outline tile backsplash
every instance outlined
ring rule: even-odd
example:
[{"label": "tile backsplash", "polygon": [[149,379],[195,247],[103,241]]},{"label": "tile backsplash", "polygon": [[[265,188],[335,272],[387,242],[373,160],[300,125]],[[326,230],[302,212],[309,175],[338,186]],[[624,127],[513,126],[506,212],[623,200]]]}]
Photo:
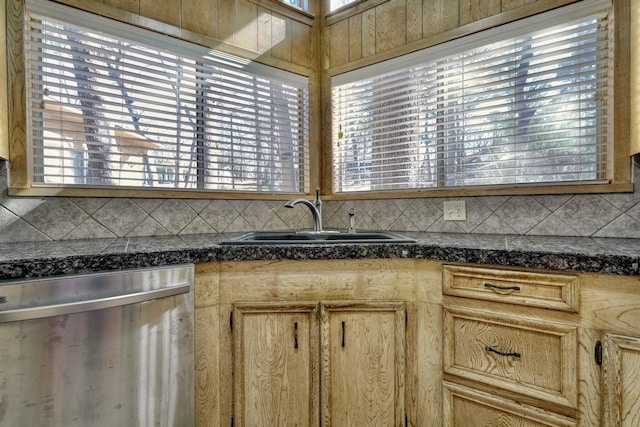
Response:
[{"label": "tile backsplash", "polygon": [[[0,161],[0,242],[40,241],[163,235],[178,235],[259,230],[303,229],[312,227],[310,212],[305,207],[283,208],[283,201],[239,200],[172,199],[98,198],[55,197],[41,198],[9,197],[7,193],[8,166],[6,161]],[[637,165],[634,169],[635,193],[571,195],[500,196],[466,197],[467,221],[443,221],[443,202],[452,198],[394,199],[343,201],[324,201],[324,228],[347,228],[348,210],[353,206],[356,211],[356,229],[378,229],[400,231],[417,231],[569,236],[617,237],[640,238],[640,206],[639,171]]]}]

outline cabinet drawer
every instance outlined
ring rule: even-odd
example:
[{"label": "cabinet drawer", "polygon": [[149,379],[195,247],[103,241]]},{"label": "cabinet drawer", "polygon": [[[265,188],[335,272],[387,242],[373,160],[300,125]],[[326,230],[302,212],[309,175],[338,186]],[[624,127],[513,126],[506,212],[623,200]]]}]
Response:
[{"label": "cabinet drawer", "polygon": [[538,273],[464,266],[444,265],[443,270],[443,294],[447,295],[502,302],[574,312],[578,312],[578,276],[565,274]]},{"label": "cabinet drawer", "polygon": [[452,383],[444,382],[444,427],[483,427],[487,426],[568,427],[573,427],[577,424],[573,419],[537,408],[522,404],[490,394],[482,392]]},{"label": "cabinet drawer", "polygon": [[577,404],[577,326],[531,319],[523,319],[507,315],[456,307],[445,307],[444,312],[444,373],[485,384],[491,387],[497,387],[511,393],[517,393],[539,401],[544,401],[567,408],[575,409]]}]

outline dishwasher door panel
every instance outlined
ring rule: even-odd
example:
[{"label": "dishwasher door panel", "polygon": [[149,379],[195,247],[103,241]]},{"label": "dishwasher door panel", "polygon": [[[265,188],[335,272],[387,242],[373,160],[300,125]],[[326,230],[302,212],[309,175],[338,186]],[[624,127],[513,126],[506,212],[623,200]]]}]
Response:
[{"label": "dishwasher door panel", "polygon": [[[158,279],[157,272],[136,271],[137,277],[126,284],[112,278],[89,280],[95,286],[112,286],[112,290],[100,289],[98,299],[93,292],[79,291],[77,282],[66,287],[60,282],[58,291],[42,282],[37,283],[50,294],[48,298],[34,297],[31,290],[5,292],[7,299],[13,301],[11,309],[4,312],[6,316],[21,320],[0,322],[0,426],[102,427],[175,426],[190,426],[194,424],[193,300],[192,283],[188,284],[188,292],[141,301],[139,297],[133,302],[118,305],[126,295],[138,295],[169,287],[164,277]],[[23,297],[28,294],[29,305],[16,300],[16,295]],[[61,310],[67,314],[47,316],[41,315]],[[36,309],[26,314],[21,310]],[[103,307],[108,306],[84,311],[88,307]],[[57,300],[57,305],[51,305],[51,300]]]}]

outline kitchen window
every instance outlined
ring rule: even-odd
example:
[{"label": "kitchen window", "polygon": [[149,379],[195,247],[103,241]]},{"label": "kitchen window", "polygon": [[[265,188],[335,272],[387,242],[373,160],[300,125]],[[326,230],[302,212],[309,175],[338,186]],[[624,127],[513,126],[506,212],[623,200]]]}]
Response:
[{"label": "kitchen window", "polygon": [[596,0],[586,1],[432,47],[388,61],[335,76],[332,80],[332,124],[333,187],[335,193],[409,190],[491,188],[522,186],[608,184],[613,175],[613,51],[611,2]]},{"label": "kitchen window", "polygon": [[36,0],[27,2],[24,39],[27,99],[27,133],[30,181],[31,187],[114,188],[265,193],[308,193],[309,154],[308,83],[307,78],[149,31],[49,2]]},{"label": "kitchen window", "polygon": [[281,0],[283,3],[297,8],[308,12],[310,11],[309,2],[308,0]]},{"label": "kitchen window", "polygon": [[359,0],[330,0],[329,7],[329,12],[332,12],[347,6],[358,1]]}]

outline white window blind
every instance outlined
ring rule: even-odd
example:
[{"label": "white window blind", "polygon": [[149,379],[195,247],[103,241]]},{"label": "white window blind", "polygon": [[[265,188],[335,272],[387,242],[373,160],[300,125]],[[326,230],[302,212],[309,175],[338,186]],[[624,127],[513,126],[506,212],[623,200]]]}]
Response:
[{"label": "white window blind", "polygon": [[172,38],[44,1],[29,1],[26,19],[25,52],[27,83],[28,132],[31,145],[32,186],[83,186],[296,193],[308,191],[308,84],[306,78],[259,64],[253,63]]},{"label": "white window blind", "polygon": [[333,187],[337,192],[468,187],[491,185],[555,184],[605,182],[613,174],[609,152],[612,119],[609,26],[609,2],[597,1],[583,2],[518,22],[460,39],[333,78]]}]

